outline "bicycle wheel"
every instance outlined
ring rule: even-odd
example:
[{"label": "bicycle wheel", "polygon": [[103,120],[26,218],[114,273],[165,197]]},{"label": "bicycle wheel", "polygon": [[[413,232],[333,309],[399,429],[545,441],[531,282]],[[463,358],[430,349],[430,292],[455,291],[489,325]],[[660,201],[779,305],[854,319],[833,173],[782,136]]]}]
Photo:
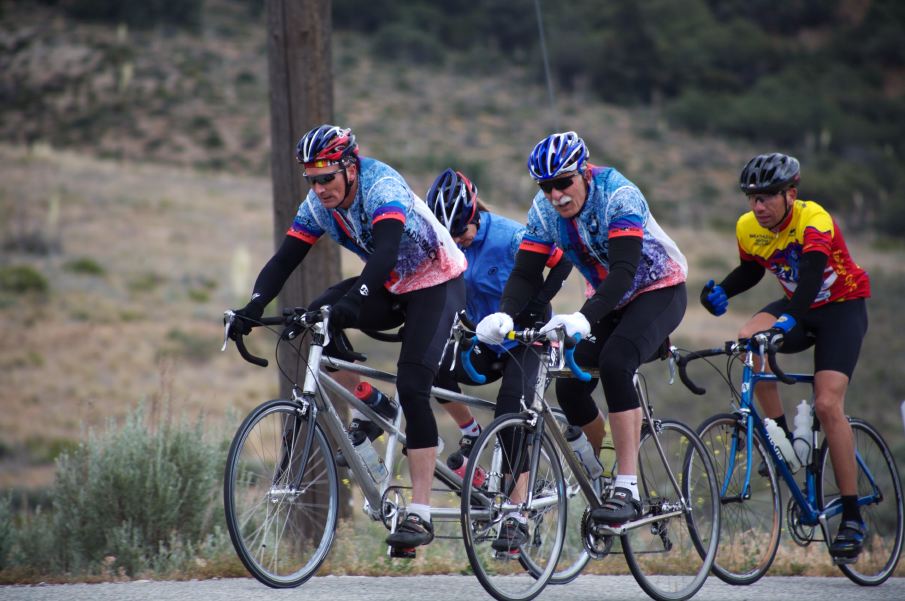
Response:
[{"label": "bicycle wheel", "polygon": [[[588,502],[578,486],[575,476],[564,459],[559,462],[562,469],[566,487],[568,516],[567,523],[572,526],[567,528],[559,561],[555,571],[549,580],[549,584],[566,584],[578,577],[591,558],[585,548],[580,527]],[[560,427],[564,430],[568,424],[564,415],[553,411]]]},{"label": "bicycle wheel", "polygon": [[[532,599],[542,591],[556,569],[565,536],[567,503],[566,489],[559,460],[551,439],[544,433],[538,450],[536,466],[531,467],[531,453],[535,448],[536,429],[528,424],[521,414],[509,414],[497,418],[479,436],[470,454],[463,482],[471,482],[475,471],[480,464],[487,472],[487,481],[482,489],[464,488],[462,496],[462,527],[464,543],[471,567],[487,592],[500,601],[515,601]],[[518,510],[527,520],[527,542],[512,550],[494,549],[504,520],[511,512]],[[525,503],[528,490],[533,493],[530,504]],[[522,473],[522,477],[512,478],[511,472]]]},{"label": "bicycle wheel", "polygon": [[[880,434],[873,426],[862,420],[850,418],[858,461],[857,489],[859,497],[873,497],[873,501],[860,507],[861,515],[868,528],[863,550],[855,563],[839,565],[840,570],[855,583],[865,586],[878,585],[886,581],[895,570],[902,550],[903,540],[903,494],[896,464],[889,449]],[[839,501],[840,493],[837,485],[827,442],[823,441],[818,459],[818,496],[824,508]],[[835,536],[841,521],[841,514],[829,519],[829,531],[831,538]]]},{"label": "bicycle wheel", "polygon": [[305,441],[312,425],[298,414],[299,406],[288,400],[274,400],[262,404],[248,415],[234,437],[228,455],[224,480],[224,501],[226,520],[231,540],[241,561],[252,575],[264,584],[276,588],[298,587],[314,574],[326,557],[334,540],[338,511],[338,477],[331,449],[319,426],[314,425],[312,444],[308,453],[304,453]]},{"label": "bicycle wheel", "polygon": [[[642,432],[638,466],[638,485],[642,500],[642,518],[651,518],[680,510],[680,514],[650,522],[630,530],[622,536],[623,551],[633,576],[647,594],[660,601],[678,601],[688,599],[701,588],[712,566],[718,546],[720,519],[719,489],[710,457],[703,444],[692,429],[679,422],[664,420],[658,423],[656,439],[647,425]],[[657,450],[657,439],[663,450],[665,463]],[[672,476],[677,481],[678,489],[673,485]]]},{"label": "bicycle wheel", "polygon": [[[699,434],[713,462],[721,495],[721,524],[719,548],[712,569],[713,573],[727,584],[748,585],[760,579],[769,569],[775,558],[780,541],[781,523],[781,494],[774,467],[761,437],[755,433],[752,443],[752,453],[748,462],[746,423],[733,414],[719,414],[709,418],[699,427]],[[745,475],[749,463],[751,467],[749,490],[745,491]]]}]

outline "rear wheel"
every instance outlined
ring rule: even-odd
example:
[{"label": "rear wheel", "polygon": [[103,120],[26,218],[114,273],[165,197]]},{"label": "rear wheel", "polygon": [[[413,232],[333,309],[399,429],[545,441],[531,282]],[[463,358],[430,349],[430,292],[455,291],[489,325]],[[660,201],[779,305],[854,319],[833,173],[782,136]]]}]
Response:
[{"label": "rear wheel", "polygon": [[[664,420],[657,423],[657,438],[646,425],[642,432],[638,465],[638,486],[642,501],[642,519],[664,516],[632,529],[622,536],[623,551],[632,574],[645,592],[658,601],[678,601],[688,599],[698,591],[706,579],[717,552],[720,523],[719,491],[710,456],[693,430],[679,422]],[[664,455],[662,459],[657,447],[658,439]]]},{"label": "rear wheel", "polygon": [[745,478],[749,463],[747,452],[747,429],[745,423],[734,414],[720,414],[707,419],[699,429],[699,434],[713,462],[721,495],[721,521],[720,544],[712,570],[715,575],[725,582],[735,585],[748,585],[760,579],[769,569],[776,555],[780,540],[781,518],[781,494],[772,462],[761,437],[755,434],[752,442],[749,488],[745,490]]},{"label": "rear wheel", "polygon": [[[868,502],[860,505],[861,516],[868,527],[863,549],[855,563],[839,565],[840,570],[850,579],[860,585],[873,586],[885,582],[895,570],[902,550],[903,540],[903,494],[896,464],[888,447],[878,431],[869,424],[859,419],[850,419],[858,463],[857,493],[860,499],[868,499]],[[826,439],[823,441],[817,463],[820,467],[818,497],[822,502],[824,508],[839,502],[840,495]],[[836,535],[842,518],[840,514],[829,519],[829,532],[831,539]]]},{"label": "rear wheel", "polygon": [[[478,465],[486,471],[486,483],[479,489],[470,486],[462,491],[462,530],[466,551],[472,568],[485,590],[500,601],[516,601],[532,599],[540,593],[556,570],[565,537],[566,524],[567,494],[560,462],[552,441],[545,432],[541,438],[521,414],[508,414],[498,418],[483,430],[473,447],[463,481],[471,483]],[[521,545],[507,550],[499,536],[505,519],[515,511],[527,520],[527,540]],[[513,471],[521,477],[512,478]],[[528,491],[532,497],[528,503]]]},{"label": "rear wheel", "polygon": [[[288,400],[275,400],[262,404],[246,418],[234,437],[228,455],[224,480],[224,497],[225,515],[230,537],[240,559],[252,575],[264,584],[276,588],[297,587],[312,576],[327,556],[334,539],[338,514],[338,479],[332,452],[322,431],[301,415],[299,405]],[[312,441],[308,453],[303,452],[308,438]]]}]

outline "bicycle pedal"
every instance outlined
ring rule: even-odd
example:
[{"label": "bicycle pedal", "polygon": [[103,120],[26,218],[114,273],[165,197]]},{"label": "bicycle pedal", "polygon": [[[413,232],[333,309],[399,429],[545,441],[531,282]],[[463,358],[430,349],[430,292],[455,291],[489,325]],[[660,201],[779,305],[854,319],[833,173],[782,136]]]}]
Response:
[{"label": "bicycle pedal", "polygon": [[832,562],[835,565],[847,565],[852,564],[857,562],[858,558],[857,556],[853,557],[835,556],[831,556]]},{"label": "bicycle pedal", "polygon": [[414,547],[410,548],[395,547],[391,546],[390,549],[390,557],[393,558],[408,559],[412,559],[416,558],[416,551]]}]

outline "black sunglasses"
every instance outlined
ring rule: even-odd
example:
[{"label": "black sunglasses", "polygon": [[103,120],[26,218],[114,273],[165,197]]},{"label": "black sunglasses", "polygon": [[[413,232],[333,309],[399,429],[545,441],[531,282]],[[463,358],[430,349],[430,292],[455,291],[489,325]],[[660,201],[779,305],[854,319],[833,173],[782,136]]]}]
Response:
[{"label": "black sunglasses", "polygon": [[555,189],[561,191],[563,191],[572,185],[572,179],[580,173],[575,172],[567,177],[540,182],[538,182],[538,185],[543,192],[549,194]]},{"label": "black sunglasses", "polygon": [[341,169],[336,171],[324,174],[311,176],[307,175],[304,176],[310,187],[316,184],[324,185],[334,180],[337,174],[343,173],[346,169]]}]

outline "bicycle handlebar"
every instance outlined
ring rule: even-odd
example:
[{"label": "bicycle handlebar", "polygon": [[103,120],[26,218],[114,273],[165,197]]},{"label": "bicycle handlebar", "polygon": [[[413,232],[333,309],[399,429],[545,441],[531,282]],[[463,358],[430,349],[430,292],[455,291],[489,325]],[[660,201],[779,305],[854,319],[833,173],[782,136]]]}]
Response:
[{"label": "bicycle handlebar", "polygon": [[[566,364],[575,376],[581,381],[585,382],[590,381],[591,375],[580,368],[574,358],[574,350],[581,338],[580,333],[572,337],[565,336],[561,330],[560,334],[563,339],[565,349],[563,354]],[[486,382],[486,376],[478,372],[473,366],[470,359],[470,352],[478,341],[477,336],[472,336],[463,340],[460,356],[464,370],[475,383],[482,384]],[[526,329],[519,331],[513,331],[507,334],[507,339],[528,343],[550,340],[548,333],[542,333],[536,329]]]},{"label": "bicycle handlebar", "polygon": [[696,385],[687,374],[687,364],[697,359],[720,355],[733,355],[745,352],[752,351],[767,355],[768,364],[776,378],[786,384],[795,384],[796,380],[786,374],[778,365],[775,357],[778,347],[768,341],[765,334],[760,333],[751,338],[742,338],[735,341],[728,341],[721,347],[699,350],[677,355],[676,363],[678,367],[680,379],[685,386],[696,395],[702,395],[706,393],[706,389]]},{"label": "bicycle handlebar", "polygon": [[[280,338],[293,339],[299,334],[298,326],[310,326],[319,322],[329,323],[329,308],[324,306],[320,309],[310,311],[304,308],[284,309],[282,316],[263,317],[257,321],[249,322],[251,328],[280,325],[285,326]],[[340,332],[333,337],[339,358],[354,361],[366,361],[366,356],[356,352],[350,347],[348,341]],[[269,363],[267,359],[255,355],[248,351],[244,341],[244,334],[237,333],[233,338],[240,356],[249,363],[263,367],[267,367]],[[221,350],[225,350],[230,337],[230,333],[237,316],[232,310],[226,310],[224,314],[224,341]]]}]

